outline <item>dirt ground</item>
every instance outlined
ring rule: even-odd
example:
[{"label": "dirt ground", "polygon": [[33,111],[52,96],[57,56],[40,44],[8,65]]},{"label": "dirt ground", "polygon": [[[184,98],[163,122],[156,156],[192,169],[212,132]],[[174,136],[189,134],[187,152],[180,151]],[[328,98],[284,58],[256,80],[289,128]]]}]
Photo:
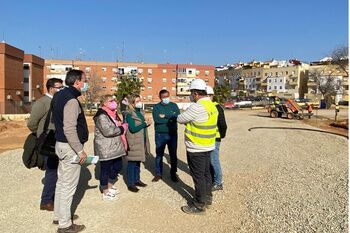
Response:
[{"label": "dirt ground", "polygon": [[[0,153],[8,150],[17,149],[22,147],[27,136],[30,132],[26,126],[26,121],[0,121]],[[334,122],[334,118],[333,114],[334,110],[318,110],[321,112],[318,114],[314,113],[315,115],[310,119],[304,119],[302,122],[308,125],[328,131],[348,136],[348,130],[341,128],[333,127],[329,125]],[[90,133],[93,133],[94,127],[92,116],[87,116],[87,121]],[[339,117],[340,121],[341,120],[347,119],[348,113],[347,115],[348,109],[343,109],[342,113]],[[261,114],[266,114],[266,112],[261,112]],[[249,111],[248,109],[243,111]],[[148,114],[149,117],[152,114]],[[256,111],[250,111],[253,112],[258,112]]]},{"label": "dirt ground", "polygon": [[[164,157],[164,179],[156,183],[151,182],[154,174],[154,131],[152,126],[149,130],[152,154],[141,167],[141,179],[149,185],[136,194],[128,191],[125,182],[126,162],[116,186],[120,189],[119,199],[114,202],[103,202],[98,189],[99,166],[83,166],[77,191],[73,203],[73,208],[80,218],[75,223],[87,225],[85,232],[155,233],[223,232],[348,232],[348,139],[339,136],[308,131],[259,129],[248,131],[252,127],[295,127],[313,129],[315,128],[300,121],[265,117],[266,111],[225,111],[228,128],[226,138],[221,142],[220,157],[223,172],[224,190],[214,193],[212,207],[202,216],[185,215],[179,208],[191,200],[194,191],[193,182],[188,169],[184,144],[183,126],[179,126],[178,165],[179,183],[172,183],[169,177],[169,156]],[[0,232],[54,232],[58,229],[52,225],[52,213],[39,210],[43,172],[37,169],[26,169],[21,162],[22,148],[1,152],[0,175]],[[24,139],[28,132],[24,122],[1,122],[0,138],[2,150],[8,147],[21,148]],[[89,140],[84,147],[89,154],[93,154],[92,133]],[[92,122],[90,117],[88,121],[91,129]]]}]

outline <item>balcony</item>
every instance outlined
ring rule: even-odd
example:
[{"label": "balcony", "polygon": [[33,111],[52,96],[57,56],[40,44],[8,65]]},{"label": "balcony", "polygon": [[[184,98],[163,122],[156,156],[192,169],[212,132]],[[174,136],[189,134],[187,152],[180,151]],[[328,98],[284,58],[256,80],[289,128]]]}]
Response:
[{"label": "balcony", "polygon": [[316,82],[308,82],[307,85],[308,87],[312,87],[317,86]]}]

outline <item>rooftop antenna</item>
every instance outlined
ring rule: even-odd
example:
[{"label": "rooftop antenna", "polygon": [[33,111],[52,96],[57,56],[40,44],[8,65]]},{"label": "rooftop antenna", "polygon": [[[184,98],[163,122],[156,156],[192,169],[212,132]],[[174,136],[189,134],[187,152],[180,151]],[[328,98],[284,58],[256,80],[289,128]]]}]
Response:
[{"label": "rooftop antenna", "polygon": [[5,34],[3,30],[3,38],[2,43],[5,43]]},{"label": "rooftop antenna", "polygon": [[122,45],[122,59],[120,60],[124,61],[124,55],[125,45],[123,40]]}]

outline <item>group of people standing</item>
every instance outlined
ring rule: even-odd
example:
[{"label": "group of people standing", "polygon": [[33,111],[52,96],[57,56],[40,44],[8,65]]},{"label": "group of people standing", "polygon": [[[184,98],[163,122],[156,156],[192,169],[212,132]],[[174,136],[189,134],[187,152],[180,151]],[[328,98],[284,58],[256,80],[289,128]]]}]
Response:
[{"label": "group of people standing", "polygon": [[[94,139],[94,154],[99,157],[100,169],[100,186],[103,200],[111,201],[116,199],[119,192],[116,182],[123,165],[123,157],[127,160],[126,176],[128,190],[137,193],[140,187],[148,186],[140,178],[141,163],[146,161],[146,156],[151,156],[148,129],[154,123],[156,152],[154,177],[151,182],[157,182],[163,179],[163,160],[165,147],[168,147],[171,168],[170,173],[170,179],[174,182],[178,182],[179,178],[177,174],[177,152],[178,138],[177,127],[178,123],[185,125],[185,142],[189,169],[194,182],[195,192],[192,204],[181,208],[183,212],[190,214],[202,214],[212,202],[212,191],[223,189],[222,182],[222,175],[219,157],[220,140],[225,137],[227,127],[223,110],[219,104],[212,102],[213,89],[200,79],[195,79],[190,86],[192,105],[181,114],[177,104],[170,101],[170,92],[162,89],[159,93],[160,102],[154,106],[152,114],[154,121],[144,116],[142,100],[138,94],[132,94],[124,98],[121,105],[123,119],[120,119],[117,110],[119,106],[112,95],[105,95],[101,97],[99,109],[93,118],[95,124]],[[40,210],[54,211],[54,217],[53,224],[58,224],[58,233],[69,232],[79,232],[85,229],[85,225],[79,225],[72,223],[78,216],[71,213],[72,200],[78,184],[81,167],[88,156],[84,150],[84,145],[88,140],[89,133],[83,109],[78,99],[82,92],[88,89],[84,72],[79,70],[72,70],[67,73],[64,87],[62,79],[51,78],[46,83],[47,93],[34,104],[28,124],[28,128],[39,136],[43,131],[45,119],[51,116],[51,122],[48,129],[55,130],[56,145],[55,149],[57,156],[44,156],[46,166],[44,187],[42,193]],[[77,156],[80,163],[71,163]],[[48,115],[52,111],[52,116]]]}]

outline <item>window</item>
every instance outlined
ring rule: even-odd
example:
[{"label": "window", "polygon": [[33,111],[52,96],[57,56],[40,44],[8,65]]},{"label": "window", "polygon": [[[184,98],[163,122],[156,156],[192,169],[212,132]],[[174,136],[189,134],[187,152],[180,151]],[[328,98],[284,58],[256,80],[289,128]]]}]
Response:
[{"label": "window", "polygon": [[107,68],[106,67],[102,67],[102,71],[105,72],[107,71]]},{"label": "window", "polygon": [[166,83],[167,82],[167,78],[163,78],[162,77],[163,83]]},{"label": "window", "polygon": [[295,71],[292,71],[292,75],[295,75]]},{"label": "window", "polygon": [[275,75],[278,76],[278,72],[275,72]]},{"label": "window", "polygon": [[147,82],[150,83],[152,82],[152,78],[147,78]]},{"label": "window", "polygon": [[206,70],[205,72],[205,76],[208,76],[209,75],[209,71]]},{"label": "window", "polygon": [[164,73],[167,73],[167,70],[165,69],[164,68],[162,72]]},{"label": "window", "polygon": [[275,91],[277,88],[277,86],[274,86]]},{"label": "window", "polygon": [[267,73],[265,73],[265,76],[267,76]]},{"label": "window", "polygon": [[258,76],[260,76],[260,72],[258,72]]},{"label": "window", "polygon": [[280,91],[282,88],[282,86],[279,86]]},{"label": "window", "polygon": [[107,78],[105,77],[100,78],[102,79],[102,82],[106,82]]},{"label": "window", "polygon": [[165,90],[168,88],[164,87],[161,89]]},{"label": "window", "polygon": [[148,86],[148,89],[152,89],[152,86]]},{"label": "window", "polygon": [[172,90],[175,91],[176,89],[176,87],[172,87]]},{"label": "window", "polygon": [[269,83],[271,83],[271,81],[273,80],[269,79]]},{"label": "window", "polygon": [[196,70],[196,74],[197,76],[201,73],[200,72],[199,70]]},{"label": "window", "polygon": [[271,86],[270,85],[268,89],[271,90]]},{"label": "window", "polygon": [[138,69],[138,73],[141,74],[143,73],[143,69]]},{"label": "window", "polygon": [[117,80],[117,77],[112,77],[111,80],[113,81]]},{"label": "window", "polygon": [[104,89],[108,88],[106,86],[102,86],[103,90]]},{"label": "window", "polygon": [[29,96],[29,91],[24,91],[24,96]]},{"label": "window", "polygon": [[86,67],[85,70],[88,74],[91,70],[91,68],[90,67]]},{"label": "window", "polygon": [[148,100],[152,100],[152,95],[148,95],[147,98]]},{"label": "window", "polygon": [[280,82],[282,82],[282,79],[280,79]]},{"label": "window", "polygon": [[286,75],[288,75],[288,71],[286,71]]},{"label": "window", "polygon": [[148,74],[152,74],[152,69],[148,69]]},{"label": "window", "polygon": [[173,82],[175,85],[176,81],[176,78],[173,78],[172,80],[172,84]]},{"label": "window", "polygon": [[188,74],[192,74],[192,70],[190,70],[189,69]]}]

